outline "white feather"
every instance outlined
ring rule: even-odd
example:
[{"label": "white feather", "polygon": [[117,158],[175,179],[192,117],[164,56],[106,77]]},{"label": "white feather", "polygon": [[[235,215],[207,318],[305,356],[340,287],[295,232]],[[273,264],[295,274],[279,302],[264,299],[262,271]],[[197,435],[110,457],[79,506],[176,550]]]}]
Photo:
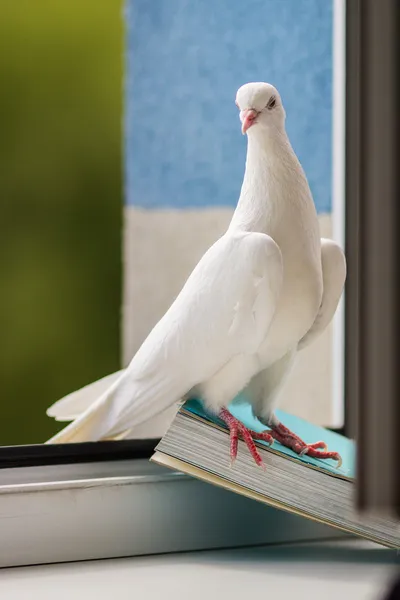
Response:
[{"label": "white feather", "polygon": [[346,277],[346,260],[343,251],[337,243],[329,239],[321,238],[321,255],[323,279],[323,295],[321,305],[316,318],[312,326],[305,336],[300,340],[298,348],[300,350],[304,348],[314,341],[326,328],[332,320],[335,314],[343,289]]},{"label": "white feather", "polygon": [[282,281],[282,262],[280,250],[270,237],[257,233],[238,232],[226,234],[209,249],[194,270],[174,303],[148,336],[128,367],[105,393],[71,424],[47,443],[63,443],[81,441],[91,441],[115,437],[145,422],[174,404],[192,388],[211,377],[237,355],[254,354],[265,337],[274,314]]},{"label": "white feather", "polygon": [[124,370],[121,370],[108,375],[73,392],[60,399],[48,408],[46,412],[47,416],[52,417],[59,422],[65,422],[72,421],[77,418],[92,405],[94,401],[108,389],[121,375]]}]

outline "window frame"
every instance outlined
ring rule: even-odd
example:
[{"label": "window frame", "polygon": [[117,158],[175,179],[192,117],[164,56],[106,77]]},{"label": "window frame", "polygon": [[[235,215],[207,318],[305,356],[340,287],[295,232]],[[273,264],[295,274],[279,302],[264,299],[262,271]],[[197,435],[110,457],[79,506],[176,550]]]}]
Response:
[{"label": "window frame", "polygon": [[102,461],[109,462],[124,460],[137,460],[151,457],[152,451],[160,439],[134,439],[129,440],[96,442],[89,442],[69,444],[48,445],[42,444],[32,445],[6,446],[0,447],[0,487],[2,469],[47,466],[64,464],[74,465],[84,463],[90,463]]},{"label": "window frame", "polygon": [[396,0],[383,0],[377,4],[372,0],[353,0],[348,6],[347,47],[347,118],[348,122],[346,146],[347,194],[347,222],[346,231],[349,278],[346,307],[346,395],[349,400],[347,404],[347,423],[351,435],[357,439],[357,505],[362,510],[383,511],[400,515],[400,482],[396,460],[396,451],[400,419],[398,404],[399,379],[398,370],[398,319],[399,291],[397,262],[398,256],[398,208],[399,184],[398,155],[399,51],[398,28],[400,21],[400,8]]}]

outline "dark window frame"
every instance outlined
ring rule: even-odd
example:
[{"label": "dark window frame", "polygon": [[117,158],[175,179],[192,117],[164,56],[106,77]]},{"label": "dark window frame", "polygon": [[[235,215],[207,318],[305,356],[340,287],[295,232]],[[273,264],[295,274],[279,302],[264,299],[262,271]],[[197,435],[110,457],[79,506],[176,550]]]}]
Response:
[{"label": "dark window frame", "polygon": [[400,512],[400,479],[398,473],[396,444],[400,428],[399,379],[399,277],[396,262],[399,252],[399,133],[399,63],[400,53],[399,40],[400,6],[397,0],[348,0],[346,20],[347,72],[346,185],[346,250],[348,266],[348,279],[346,295],[345,343],[346,353],[346,420],[350,434],[357,439],[357,503],[360,509],[380,509]]}]

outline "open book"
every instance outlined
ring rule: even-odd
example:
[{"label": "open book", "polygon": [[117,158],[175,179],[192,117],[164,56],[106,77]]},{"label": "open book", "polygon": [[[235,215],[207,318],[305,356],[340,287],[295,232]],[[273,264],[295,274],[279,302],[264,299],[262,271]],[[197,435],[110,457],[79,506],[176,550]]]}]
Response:
[{"label": "open book", "polygon": [[[263,441],[255,441],[266,467],[265,471],[256,465],[244,443],[240,440],[237,459],[231,467],[229,453],[229,432],[226,425],[218,419],[207,414],[197,400],[190,400],[181,407],[168,431],[157,446],[152,461],[273,506],[324,523],[389,547],[400,548],[400,521],[383,516],[359,514],[354,504],[355,443],[340,435],[280,411],[276,412],[278,419],[308,443],[324,440],[331,450],[338,451],[344,461],[338,469],[335,461],[314,459],[305,455],[300,457],[290,450],[276,442],[270,447]],[[244,402],[229,406],[229,411],[250,429],[260,432],[266,427],[253,417],[250,406]]]}]

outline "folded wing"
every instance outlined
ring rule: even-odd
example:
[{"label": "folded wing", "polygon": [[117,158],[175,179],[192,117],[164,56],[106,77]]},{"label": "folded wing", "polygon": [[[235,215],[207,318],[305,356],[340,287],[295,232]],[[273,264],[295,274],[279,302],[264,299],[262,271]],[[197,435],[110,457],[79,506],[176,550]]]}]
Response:
[{"label": "folded wing", "polygon": [[320,308],[316,318],[312,326],[300,342],[298,348],[300,350],[304,348],[314,341],[326,328],[329,324],[334,316],[342,293],[346,277],[346,261],[344,253],[338,244],[332,240],[323,238],[321,241],[321,255],[323,278],[323,295]]},{"label": "folded wing", "polygon": [[190,276],[176,300],[150,333],[129,365],[103,394],[96,400],[73,422],[47,443],[60,443],[108,439],[123,436],[129,430],[140,425],[173,405],[195,386],[207,380],[237,354],[255,353],[266,336],[279,301],[283,272],[281,253],[278,246],[269,236],[259,233],[227,233],[207,251]]}]

